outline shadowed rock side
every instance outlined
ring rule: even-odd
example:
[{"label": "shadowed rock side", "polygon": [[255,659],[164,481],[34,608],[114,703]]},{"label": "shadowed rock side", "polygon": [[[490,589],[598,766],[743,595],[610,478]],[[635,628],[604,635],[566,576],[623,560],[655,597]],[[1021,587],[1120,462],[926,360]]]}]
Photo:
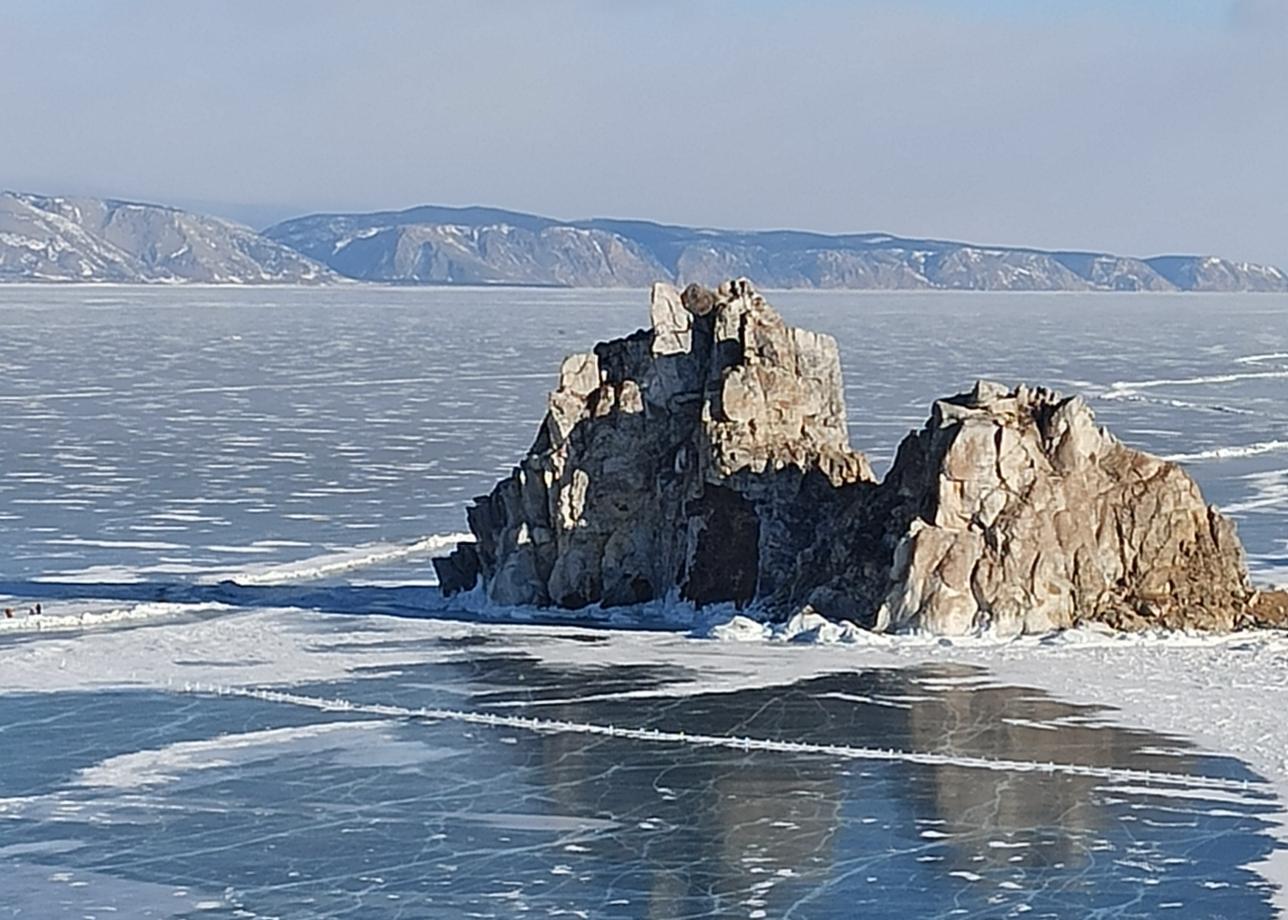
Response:
[{"label": "shadowed rock side", "polygon": [[469,525],[477,540],[435,563],[445,593],[468,590],[480,582],[498,604],[621,605],[656,599],[674,590],[697,604],[754,602],[774,618],[809,610],[881,631],[917,629],[940,634],[1040,632],[1095,620],[1123,630],[1156,627],[1222,630],[1283,621],[1284,606],[1248,590],[1242,548],[1230,523],[1204,501],[1195,483],[1179,466],[1125,446],[1098,426],[1087,404],[1046,390],[978,383],[972,392],[936,402],[925,428],[907,436],[885,481],[876,483],[864,458],[849,448],[836,343],[828,337],[789,327],[742,279],[712,292],[692,284],[682,295],[665,283],[653,287],[650,328],[565,360],[537,441],[515,472],[469,509]]}]

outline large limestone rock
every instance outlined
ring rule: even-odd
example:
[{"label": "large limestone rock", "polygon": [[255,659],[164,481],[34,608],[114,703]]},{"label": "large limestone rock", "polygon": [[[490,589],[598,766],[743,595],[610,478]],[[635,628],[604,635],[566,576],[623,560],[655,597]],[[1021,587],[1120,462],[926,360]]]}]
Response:
[{"label": "large limestone rock", "polygon": [[925,428],[907,436],[885,481],[876,483],[864,458],[849,448],[836,343],[828,337],[789,327],[743,280],[712,290],[654,286],[650,328],[565,360],[537,441],[513,473],[469,509],[469,525],[477,540],[435,564],[448,594],[481,585],[496,603],[580,606],[633,604],[677,592],[694,603],[755,603],[772,617],[812,611],[877,630],[921,630],[939,634],[1039,632],[1095,620],[1123,630],[1155,627],[1223,630],[1272,622],[1284,605],[1248,589],[1242,550],[1230,523],[1204,502],[1196,485],[1179,466],[1123,445],[1096,424],[1087,404],[1046,390],[978,383],[972,392],[936,402]]},{"label": "large limestone rock", "polygon": [[1245,624],[1251,612],[1242,548],[1229,521],[1205,504],[1195,483],[1179,466],[1125,446],[1098,425],[1084,401],[1022,386],[1012,390],[982,381],[970,393],[936,402],[927,426],[906,438],[883,484],[850,497],[836,525],[805,553],[791,585],[776,598],[779,608],[808,603],[825,613],[846,615],[876,630],[917,629],[955,636],[990,629],[1001,634],[1045,631],[1095,620],[1123,630],[1153,627],[1227,630]]},{"label": "large limestone rock", "polygon": [[489,597],[500,604],[552,604],[575,609],[589,604],[620,605],[660,598],[674,589],[696,604],[727,601],[743,604],[776,587],[812,535],[811,510],[841,485],[872,478],[865,458],[849,449],[837,346],[830,337],[790,327],[742,280],[711,291],[692,285],[683,294],[666,283],[653,286],[650,328],[565,360],[537,441],[512,475],[474,503],[467,516],[477,542],[436,563],[444,591],[468,589],[481,579]]}]

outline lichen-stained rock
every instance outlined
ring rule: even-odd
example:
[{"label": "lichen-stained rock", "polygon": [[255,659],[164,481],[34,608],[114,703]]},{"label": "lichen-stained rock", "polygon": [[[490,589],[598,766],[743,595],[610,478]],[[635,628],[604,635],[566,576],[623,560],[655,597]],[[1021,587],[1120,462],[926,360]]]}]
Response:
[{"label": "lichen-stained rock", "polygon": [[475,502],[467,517],[477,541],[436,564],[444,591],[451,593],[473,587],[480,578],[489,597],[498,603],[552,605],[576,609],[590,604],[621,605],[659,598],[674,590],[697,604],[731,601],[740,605],[777,589],[814,533],[819,504],[835,501],[838,486],[873,479],[867,461],[849,447],[837,346],[831,337],[789,327],[744,280],[710,291],[693,284],[682,293],[666,283],[653,286],[649,328],[565,359],[536,442],[513,474]]},{"label": "lichen-stained rock", "polygon": [[1022,386],[1012,390],[982,381],[969,393],[935,403],[927,426],[905,439],[885,482],[852,495],[838,521],[803,557],[793,582],[776,600],[781,609],[808,604],[823,614],[845,614],[870,628],[956,635],[989,629],[1002,634],[1045,631],[1095,620],[1121,629],[1176,628],[1227,630],[1253,622],[1242,549],[1229,522],[1204,502],[1196,484],[1179,466],[1126,446],[1096,425],[1091,411],[1082,400]]}]

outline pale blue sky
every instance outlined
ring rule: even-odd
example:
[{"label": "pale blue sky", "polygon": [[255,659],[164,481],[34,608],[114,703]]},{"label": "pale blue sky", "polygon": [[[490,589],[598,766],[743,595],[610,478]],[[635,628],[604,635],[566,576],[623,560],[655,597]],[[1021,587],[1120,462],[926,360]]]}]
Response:
[{"label": "pale blue sky", "polygon": [[855,230],[1133,253],[1204,252],[1288,264],[1288,0],[795,0],[612,0],[420,2],[107,2],[31,0],[6,4],[0,46],[0,187],[55,193],[106,194],[208,207],[255,223],[304,211],[482,203],[567,217],[618,216],[721,226]]}]

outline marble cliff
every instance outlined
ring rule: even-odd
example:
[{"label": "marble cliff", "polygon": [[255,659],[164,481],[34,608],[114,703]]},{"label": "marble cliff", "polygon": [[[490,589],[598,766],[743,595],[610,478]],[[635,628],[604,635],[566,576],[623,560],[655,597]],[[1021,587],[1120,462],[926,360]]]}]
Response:
[{"label": "marble cliff", "polygon": [[1231,629],[1273,620],[1283,600],[1260,595],[1248,587],[1242,548],[1229,521],[1205,503],[1195,483],[1179,466],[1124,445],[1098,425],[1085,402],[1043,389],[978,382],[970,392],[935,402],[924,428],[905,437],[890,472],[878,483],[863,455],[849,447],[838,350],[832,337],[789,326],[744,279],[713,290],[656,284],[650,301],[651,327],[565,359],[534,445],[510,475],[472,505],[467,515],[474,540],[434,563],[446,594],[481,587],[493,602],[576,608],[633,604],[675,594],[697,605],[731,602],[779,619],[806,609],[876,630],[921,630],[940,634],[1040,632],[1095,620],[1122,629],[1164,628]]}]

